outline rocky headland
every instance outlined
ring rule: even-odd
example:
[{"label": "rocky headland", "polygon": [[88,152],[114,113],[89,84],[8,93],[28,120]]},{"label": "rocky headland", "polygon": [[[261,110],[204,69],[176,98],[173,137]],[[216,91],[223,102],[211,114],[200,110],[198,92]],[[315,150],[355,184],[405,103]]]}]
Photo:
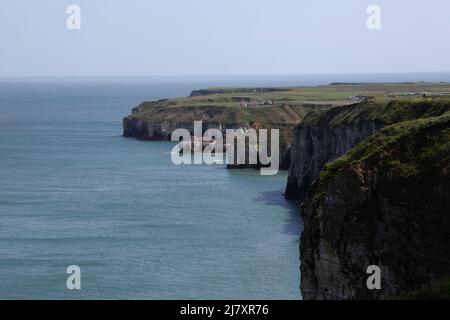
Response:
[{"label": "rocky headland", "polygon": [[[287,170],[290,164],[290,151],[293,135],[293,129],[310,111],[314,110],[330,108],[336,105],[336,102],[306,102],[290,100],[288,89],[267,88],[231,90],[221,89],[208,89],[193,91],[188,98],[144,102],[132,110],[132,114],[123,119],[123,136],[144,140],[151,140],[155,141],[170,140],[173,131],[180,128],[187,129],[194,135],[194,121],[203,121],[203,131],[213,128],[218,129],[223,132],[224,136],[227,129],[276,129],[280,129],[280,169]],[[235,168],[245,168],[251,165],[237,165],[228,167]],[[271,96],[275,92],[279,96]]]},{"label": "rocky headland", "polygon": [[[351,106],[334,108],[328,111],[311,113],[296,129],[293,147],[287,194],[303,200],[302,209],[305,224],[301,240],[301,290],[304,299],[393,299],[424,290],[431,290],[450,278],[450,129],[450,103],[449,99],[381,100],[376,99]],[[366,285],[367,275],[366,270],[369,265],[380,266],[382,285],[381,290],[369,290]]]}]

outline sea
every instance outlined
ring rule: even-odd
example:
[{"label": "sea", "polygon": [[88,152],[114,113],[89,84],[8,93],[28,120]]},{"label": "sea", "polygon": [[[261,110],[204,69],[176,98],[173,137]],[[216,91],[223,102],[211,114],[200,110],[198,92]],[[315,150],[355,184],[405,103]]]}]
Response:
[{"label": "sea", "polygon": [[[274,176],[261,176],[258,170],[228,170],[222,165],[174,165],[171,160],[172,143],[140,141],[122,137],[122,119],[141,101],[187,96],[194,89],[223,86],[283,86],[325,84],[330,82],[383,81],[448,81],[448,74],[387,74],[379,75],[243,76],[197,76],[0,78],[0,299],[301,299],[299,245],[303,225],[298,205],[282,198],[288,173],[282,172]],[[74,275],[80,287],[73,288]],[[80,271],[73,274],[73,265]]]}]

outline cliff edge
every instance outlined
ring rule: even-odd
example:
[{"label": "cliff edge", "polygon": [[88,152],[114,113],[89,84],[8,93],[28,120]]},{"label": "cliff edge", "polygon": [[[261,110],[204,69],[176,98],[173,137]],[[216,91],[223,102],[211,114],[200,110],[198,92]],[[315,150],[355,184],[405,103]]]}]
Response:
[{"label": "cliff edge", "polygon": [[384,127],[398,122],[441,114],[447,109],[447,104],[438,99],[401,99],[397,100],[385,99],[371,99],[355,104],[333,108],[329,110],[320,110],[312,112],[295,128],[291,154],[291,162],[285,196],[289,199],[303,201],[311,185],[318,177],[320,171],[326,163],[339,157],[365,139],[371,136]]},{"label": "cliff edge", "polygon": [[[188,98],[170,99],[156,101],[144,102],[132,110],[132,114],[123,119],[123,136],[144,140],[170,140],[172,131],[181,128],[188,129],[193,135],[194,121],[203,121],[203,131],[213,128],[221,130],[225,134],[226,129],[280,129],[280,169],[287,170],[290,164],[290,151],[293,135],[293,128],[312,110],[334,107],[336,102],[321,102],[315,103],[298,101],[289,89],[271,88],[245,89],[208,89],[193,91]],[[246,165],[234,167],[248,167]]]},{"label": "cliff edge", "polygon": [[[303,205],[303,213],[305,224],[301,240],[301,289],[304,299],[390,299],[438,285],[450,277],[450,176],[450,110],[450,104],[448,100],[413,102],[401,102],[403,111],[411,111],[408,116],[404,113],[400,118],[416,115],[417,119],[403,121],[387,126],[337,159],[326,164],[309,190]],[[382,290],[368,290],[366,283],[368,276],[366,270],[369,265],[378,265],[381,269]]]}]

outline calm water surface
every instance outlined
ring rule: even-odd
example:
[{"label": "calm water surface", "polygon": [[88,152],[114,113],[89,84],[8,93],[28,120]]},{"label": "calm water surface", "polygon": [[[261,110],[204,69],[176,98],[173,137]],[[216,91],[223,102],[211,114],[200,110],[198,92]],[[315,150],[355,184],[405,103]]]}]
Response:
[{"label": "calm water surface", "polygon": [[[122,80],[118,79],[40,80],[0,81],[0,298],[77,298],[186,299],[270,298],[296,299],[300,297],[298,248],[302,222],[296,208],[284,200],[281,195],[286,179],[286,172],[272,177],[262,177],[254,170],[230,171],[221,166],[174,166],[170,160],[171,143],[167,142],[143,142],[121,137],[121,120],[135,105],[144,100],[187,95],[190,90],[215,84],[189,81]],[[66,267],[73,264],[81,266],[82,291],[66,290]]]}]

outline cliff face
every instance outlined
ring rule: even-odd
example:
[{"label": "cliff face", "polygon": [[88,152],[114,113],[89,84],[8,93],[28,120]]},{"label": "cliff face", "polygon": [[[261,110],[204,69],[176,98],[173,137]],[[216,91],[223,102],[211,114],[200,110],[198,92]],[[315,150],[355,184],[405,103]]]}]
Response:
[{"label": "cliff face", "polygon": [[295,129],[293,148],[291,152],[291,163],[285,195],[288,199],[303,200],[311,183],[317,178],[322,167],[328,162],[340,156],[366,138],[370,136],[384,126],[383,122],[375,121],[364,122],[333,126],[322,125],[318,126],[301,126]]},{"label": "cliff face", "polygon": [[406,120],[415,119],[428,115],[439,114],[446,109],[439,103],[430,103],[422,101],[417,102],[403,101],[372,101],[368,100],[361,103],[312,112],[295,128],[291,154],[291,162],[285,196],[290,199],[303,201],[310,186],[319,175],[320,171],[326,163],[339,157],[365,139],[387,125]]},{"label": "cliff face", "polygon": [[[129,137],[136,138],[140,140],[159,141],[163,141],[165,140],[170,141],[172,132],[177,129],[182,128],[187,129],[193,136],[194,132],[194,122],[171,120],[164,120],[160,122],[156,121],[147,121],[134,117],[127,117],[123,119],[123,137]],[[204,131],[211,128],[217,128],[224,132],[227,129],[235,128],[234,126],[224,125],[220,123],[204,122],[202,127]],[[248,123],[246,124],[235,124],[236,127],[242,128],[246,128],[250,127]]]},{"label": "cliff face", "polygon": [[[177,129],[182,128],[189,130],[193,136],[194,130],[194,121],[202,121],[203,131],[212,128],[220,129],[225,135],[226,129],[280,129],[280,169],[288,170],[290,163],[290,149],[295,125],[301,121],[307,113],[316,108],[326,108],[330,105],[323,104],[319,106],[311,105],[293,105],[242,107],[214,106],[179,106],[176,101],[162,100],[153,102],[146,102],[133,109],[133,113],[123,119],[123,136],[146,140],[170,140],[172,132]],[[236,165],[229,168],[238,168],[246,167],[250,165]]]},{"label": "cliff face", "polygon": [[[429,286],[450,277],[450,112],[439,116],[407,121],[386,127],[339,158],[325,165],[318,178],[309,191],[303,207],[305,225],[301,240],[301,288],[304,299],[387,299]],[[368,290],[366,268],[374,264],[381,268],[381,290]]]},{"label": "cliff face", "polygon": [[[170,141],[172,132],[179,128],[187,129],[193,136],[194,132],[194,122],[182,122],[176,121],[148,122],[135,118],[128,117],[123,119],[124,137],[130,137],[142,140],[155,141],[162,141],[166,140]],[[274,125],[269,123],[235,122],[237,123],[219,123],[208,121],[202,123],[203,132],[212,128],[221,130],[225,139],[226,129],[240,129],[247,130],[251,128],[257,130],[263,128],[269,130],[272,128],[280,129],[280,170],[288,170],[290,165],[292,133],[294,125],[284,124]],[[259,165],[250,165],[229,165],[226,167],[230,169],[249,168],[259,168]]]},{"label": "cliff face", "polygon": [[[224,129],[234,124],[238,124],[238,120],[235,115],[226,108],[217,106],[211,107],[190,106],[188,107],[173,105],[172,106],[170,100],[162,100],[151,102],[144,102],[132,110],[132,114],[123,119],[123,136],[135,138],[142,140],[170,140],[172,131],[181,128],[188,129],[193,135],[194,125],[194,121],[203,120],[203,129],[215,128]],[[239,125],[245,125],[244,120]]]}]

